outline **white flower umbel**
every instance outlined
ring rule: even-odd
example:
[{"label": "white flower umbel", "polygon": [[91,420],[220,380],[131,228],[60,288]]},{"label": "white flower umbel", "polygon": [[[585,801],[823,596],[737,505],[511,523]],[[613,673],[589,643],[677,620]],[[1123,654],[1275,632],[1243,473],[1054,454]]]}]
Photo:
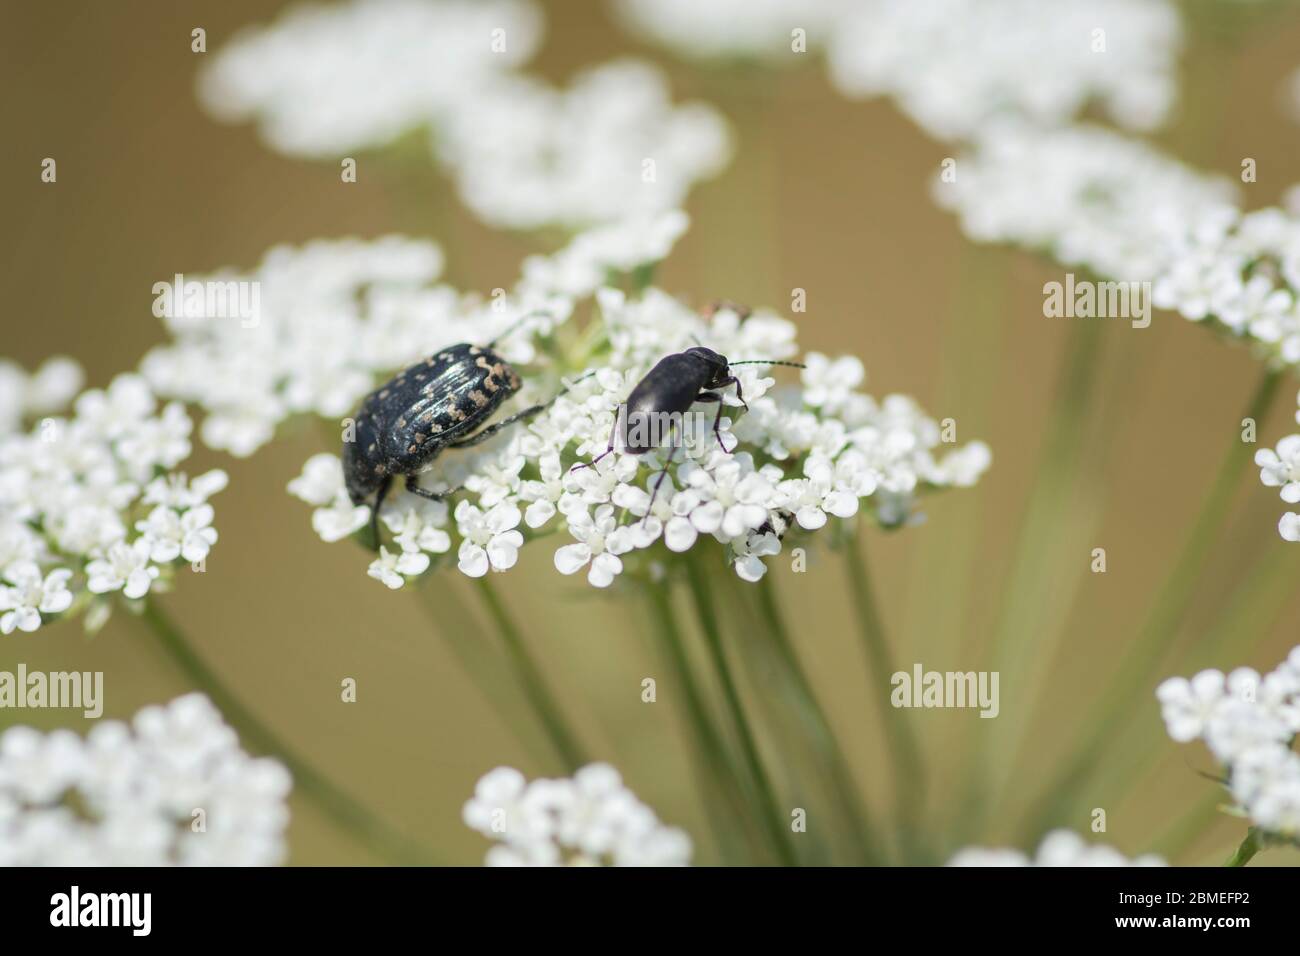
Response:
[{"label": "white flower umbel", "polygon": [[[618,240],[606,245],[584,234],[551,259],[530,258],[506,312],[479,309],[477,326],[461,314],[429,315],[406,353],[371,372],[364,390],[380,386],[393,372],[454,341],[485,342],[502,329],[502,318],[520,314],[514,300],[551,303],[557,314],[512,332],[498,347],[514,363],[525,387],[498,415],[535,402],[549,403],[541,413],[473,449],[444,450],[419,477],[420,487],[446,492],[446,502],[434,505],[406,491],[390,494],[379,517],[390,538],[370,574],[390,587],[454,561],[462,573],[475,577],[511,569],[527,542],[559,531],[553,564],[565,576],[582,572],[591,586],[610,587],[623,573],[648,574],[654,563],[695,547],[716,547],[743,580],[758,581],[789,535],[804,535],[862,515],[888,527],[911,523],[923,492],[975,483],[991,461],[986,445],[944,445],[939,425],[906,396],[892,395],[879,402],[859,390],[866,374],[857,359],[808,355],[801,388],[796,373],[764,364],[734,365],[746,405],[733,388],[722,389],[721,446],[712,426],[720,405],[700,403],[683,423],[677,448],[664,443],[640,456],[619,448],[592,464],[608,448],[622,402],[659,359],[701,343],[737,362],[788,360],[798,355],[794,324],[769,312],[744,317],[722,308],[708,318],[662,291],[641,284],[685,224],[680,212],[654,220],[619,227],[603,227],[594,235]],[[326,453],[311,458],[289,491],[315,508],[312,525],[327,542],[348,537],[366,526],[370,509],[350,502],[338,456]],[[318,353],[337,347],[338,361],[361,369],[356,331],[336,344],[318,333],[313,340]],[[363,296],[350,325],[359,331],[375,320]],[[229,393],[218,379],[204,392],[218,396]],[[587,318],[583,328],[561,321],[573,313]],[[199,340],[199,354],[214,346],[210,339]]]},{"label": "white flower umbel", "polygon": [[1097,127],[1081,125],[1050,131],[1016,121],[989,126],[967,153],[957,156],[955,177],[936,177],[931,188],[937,204],[958,214],[964,233],[975,242],[1007,243],[1039,251],[1066,266],[1083,266],[1107,280],[1154,281],[1173,268],[1181,255],[1183,242],[1212,214],[1226,215],[1236,190],[1227,179],[1199,174],[1141,142]]},{"label": "white flower umbel", "polygon": [[382,146],[411,129],[436,124],[450,112],[462,109],[491,78],[528,62],[540,44],[544,18],[532,0],[353,0],[338,4],[303,4],[289,8],[272,26],[246,29],[208,57],[199,82],[200,100],[213,115],[226,121],[258,120],[263,137],[276,150],[290,154],[335,159],[355,149]]},{"label": "white flower umbel", "polygon": [[25,726],[12,727],[0,735],[0,866],[261,866],[284,861],[290,776],[283,766],[270,758],[252,758],[241,749],[235,735],[205,696],[193,693],[164,705],[142,709],[129,725],[115,721],[100,722],[84,739],[65,729],[46,734]]},{"label": "white flower umbel", "polygon": [[674,106],[664,75],[643,61],[618,60],[578,73],[566,89],[558,90],[523,75],[502,80],[473,98],[434,133],[434,145],[440,158],[453,171],[463,202],[488,224],[519,230],[553,226],[575,229],[674,208],[683,202],[694,183],[717,174],[730,159],[730,138],[724,121],[714,109],[698,102]]},{"label": "white flower umbel", "polygon": [[218,538],[208,497],[225,487],[226,475],[217,469],[192,480],[175,470],[190,453],[190,419],[178,403],[162,407],[139,375],[121,375],[106,389],[83,392],[76,400],[72,417],[47,417],[30,432],[0,436],[0,634],[35,630],[50,617],[87,610],[86,626],[94,630],[106,619],[114,593],[132,601],[169,586],[178,567],[204,561]]},{"label": "white flower umbel", "polygon": [[1068,123],[1094,102],[1119,124],[1134,129],[1152,129],[1166,118],[1175,97],[1180,28],[1176,7],[1168,0],[978,0],[861,0],[844,6],[845,12],[832,27],[828,54],[832,82],[845,96],[889,96],[917,123],[939,139],[965,139],[999,116],[1023,117],[1041,126]]},{"label": "white flower umbel", "polygon": [[1169,736],[1180,743],[1202,739],[1223,768],[1224,782],[1240,814],[1246,817],[1270,839],[1300,840],[1300,757],[1290,746],[1300,727],[1300,646],[1275,671],[1262,676],[1251,668],[1240,668],[1227,675],[1215,670],[1206,670],[1189,679],[1169,678],[1156,689]]},{"label": "white flower umbel", "polygon": [[47,360],[34,372],[29,374],[14,362],[0,358],[0,437],[17,431],[41,416],[61,412],[81,389],[85,374],[79,364],[67,357],[55,357]]},{"label": "white flower umbel", "polygon": [[631,32],[692,59],[759,60],[769,64],[796,63],[799,54],[825,46],[839,21],[856,0],[710,0],[702,3],[697,0],[610,0],[618,20]]},{"label": "white flower umbel", "polygon": [[685,866],[690,864],[692,845],[688,834],[677,828],[665,826],[623,783],[617,771],[609,765],[597,763],[585,766],[568,779],[540,779],[528,782],[519,771],[506,767],[497,768],[478,780],[473,797],[465,804],[462,815],[467,825],[497,843],[486,856],[487,866]]},{"label": "white flower umbel", "polygon": [[576,228],[677,207],[694,183],[719,171],[730,158],[729,134],[719,113],[703,104],[673,105],[664,74],[646,62],[614,61],[578,74],[567,88],[558,89],[518,71],[540,44],[542,17],[536,4],[522,0],[354,0],[339,5],[294,7],[272,26],[244,32],[216,54],[201,75],[200,98],[216,117],[232,121],[258,119],[265,141],[282,152],[336,161],[357,151],[387,146],[403,134],[420,129],[430,137],[430,149],[447,168],[465,204],[488,224],[517,229]]},{"label": "white flower umbel", "polygon": [[1032,859],[1018,850],[1006,849],[966,848],[954,855],[947,865],[958,867],[1153,867],[1166,866],[1165,861],[1158,856],[1146,855],[1130,860],[1113,848],[1102,845],[1089,845],[1072,830],[1058,829],[1046,835]]}]

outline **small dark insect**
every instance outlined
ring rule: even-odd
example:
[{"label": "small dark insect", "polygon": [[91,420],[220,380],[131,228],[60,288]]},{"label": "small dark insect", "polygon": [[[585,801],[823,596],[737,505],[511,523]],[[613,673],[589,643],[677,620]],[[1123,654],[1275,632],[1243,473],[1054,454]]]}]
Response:
[{"label": "small dark insect", "polygon": [[417,475],[446,448],[462,448],[479,444],[507,426],[545,410],[546,404],[532,405],[496,423],[480,429],[502,403],[521,388],[519,375],[493,350],[496,340],[483,347],[466,344],[452,345],[407,368],[365,398],[355,418],[354,441],[344,442],[343,465],[347,490],[353,503],[360,506],[374,496],[371,517],[372,536],[378,548],[378,514],[395,478],[402,475],[407,491],[437,501],[453,492],[434,492],[419,488]]},{"label": "small dark insect", "polygon": [[[717,403],[718,409],[712,427],[720,447],[729,454],[735,450],[725,448],[719,428],[724,406],[720,390],[733,385],[743,407],[748,410],[739,380],[729,371],[733,366],[749,364],[778,365],[803,368],[802,363],[761,360],[730,362],[726,356],[704,346],[696,346],[661,359],[634,388],[624,404],[619,423],[611,434],[607,449],[589,463],[578,465],[574,469],[592,466],[614,451],[617,434],[622,430],[625,452],[639,456],[658,446],[642,436],[663,434],[658,424],[665,420],[679,420],[695,403]],[[672,448],[653,488],[650,502],[652,506],[676,451],[676,443],[669,437]],[[670,432],[677,426],[673,421]]]}]

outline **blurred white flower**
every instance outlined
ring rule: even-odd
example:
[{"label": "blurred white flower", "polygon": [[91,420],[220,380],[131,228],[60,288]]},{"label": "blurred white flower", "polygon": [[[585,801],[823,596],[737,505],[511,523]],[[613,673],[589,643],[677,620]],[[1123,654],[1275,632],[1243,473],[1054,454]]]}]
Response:
[{"label": "blurred white flower", "polygon": [[193,694],[139,712],[130,726],[113,720],[100,723],[83,739],[66,730],[43,734],[29,727],[12,727],[0,736],[0,866],[258,866],[279,864],[284,860],[290,778],[283,766],[269,758],[250,758],[205,696]]},{"label": "blurred white flower", "polygon": [[1241,812],[1268,835],[1291,839],[1300,838],[1300,757],[1291,748],[1291,742],[1300,730],[1300,647],[1296,647],[1278,668],[1263,676],[1251,668],[1240,668],[1227,675],[1207,669],[1188,680],[1176,677],[1166,680],[1156,690],[1169,736],[1180,743],[1202,738],[1223,768],[1226,784]]},{"label": "blurred white flower", "polygon": [[847,5],[831,31],[828,54],[832,83],[847,96],[889,95],[914,121],[939,139],[959,139],[972,135],[1000,116],[1020,117],[1042,126],[1069,123],[1089,105],[1097,102],[1120,126],[1148,130],[1163,122],[1174,102],[1181,31],[1177,7],[1167,0],[1016,0],[861,0]]},{"label": "blurred white flower", "polygon": [[[335,160],[348,152],[386,146],[413,129],[428,132],[431,150],[448,169],[466,205],[489,224],[522,229],[545,227],[576,228],[675,208],[696,181],[715,174],[730,158],[729,134],[719,113],[702,104],[673,105],[664,76],[649,64],[618,60],[580,73],[561,91],[518,71],[539,45],[543,21],[537,4],[521,0],[354,0],[336,5],[306,5],[291,9],[272,26],[245,31],[212,56],[199,81],[200,98],[214,116],[229,121],[257,119],[267,143],[285,153]],[[223,419],[222,432],[233,428],[232,419]],[[571,271],[556,278],[577,279]]]},{"label": "blurred white flower", "polygon": [[1120,867],[1157,867],[1167,865],[1159,856],[1146,855],[1130,860],[1113,848],[1101,845],[1089,845],[1073,831],[1058,829],[1047,834],[1043,839],[1033,859],[1016,850],[1002,849],[967,848],[954,855],[947,865],[959,867]]},{"label": "blurred white flower", "polygon": [[208,58],[197,85],[202,103],[215,117],[229,122],[257,119],[263,136],[274,149],[290,154],[334,158],[350,150],[382,146],[412,128],[436,124],[492,78],[528,62],[540,43],[543,20],[538,6],[528,0],[353,0],[337,4],[300,4],[285,11],[272,26],[245,29]]},{"label": "blurred white flower", "polygon": [[679,829],[665,826],[623,783],[615,768],[600,763],[584,766],[570,779],[539,779],[529,783],[516,769],[499,767],[481,778],[461,813],[465,824],[497,843],[486,856],[488,866],[688,866],[693,848],[689,836]]},{"label": "blurred white flower", "polygon": [[61,412],[81,389],[85,374],[79,364],[67,357],[57,356],[46,360],[35,372],[29,374],[9,359],[0,359],[0,436],[20,430],[24,423],[40,416]]}]

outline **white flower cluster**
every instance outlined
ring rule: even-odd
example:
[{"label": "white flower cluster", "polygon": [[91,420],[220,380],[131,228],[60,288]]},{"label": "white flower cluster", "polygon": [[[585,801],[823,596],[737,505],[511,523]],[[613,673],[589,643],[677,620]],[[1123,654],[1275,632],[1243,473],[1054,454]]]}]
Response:
[{"label": "white flower cluster", "polygon": [[1146,130],[1164,121],[1174,101],[1181,29],[1175,5],[1168,0],[931,0],[731,0],[702,3],[691,0],[611,0],[619,20],[633,33],[696,59],[757,59],[769,64],[796,63],[804,53],[824,48],[832,83],[845,97],[890,96],[916,123],[940,139],[966,139],[995,118],[1011,116],[1050,126],[1069,122],[1095,102],[1121,126]]},{"label": "white flower cluster", "polygon": [[433,150],[454,178],[464,203],[488,224],[519,229],[553,226],[575,228],[679,206],[694,182],[717,173],[730,158],[729,134],[718,112],[701,104],[673,105],[664,76],[649,64],[618,60],[578,74],[562,91],[518,70],[539,46],[542,18],[538,7],[523,0],[353,0],[339,5],[296,7],[273,26],[244,33],[215,55],[200,84],[202,100],[216,117],[231,121],[257,118],[271,147],[292,154],[335,159],[352,150],[383,147],[410,130],[427,130]]},{"label": "white flower cluster", "polygon": [[[852,8],[853,0],[712,0],[702,3],[697,0],[611,0],[614,14],[629,32],[694,59],[734,59],[759,60],[769,63],[791,62],[802,38],[805,51],[823,47],[846,11]],[[804,32],[801,38],[795,33],[796,29]]]},{"label": "white flower cluster", "polygon": [[683,203],[692,185],[719,173],[731,156],[727,125],[713,108],[697,102],[674,107],[664,75],[654,66],[634,60],[617,60],[577,73],[566,90],[556,90],[523,74],[499,82],[495,88],[473,97],[434,131],[434,146],[441,160],[454,172],[462,200],[480,219],[492,225],[520,229],[560,226],[575,231],[585,226],[673,208]]},{"label": "white flower cluster", "polygon": [[443,268],[443,253],[432,243],[392,236],[370,241],[352,240],[316,241],[299,248],[280,246],[269,250],[258,268],[248,275],[228,273],[216,278],[258,283],[260,300],[259,319],[255,326],[190,308],[164,318],[173,341],[146,354],[139,368],[159,394],[201,406],[207,413],[200,432],[205,445],[245,457],[270,440],[277,425],[292,413],[312,413],[337,420],[350,413],[370,387],[376,371],[400,365],[409,355],[447,344],[467,330],[458,317],[469,311],[461,297],[447,286],[431,285]]},{"label": "white flower cluster", "polygon": [[36,630],[48,616],[87,609],[87,628],[98,628],[107,617],[113,592],[134,600],[166,586],[178,562],[202,562],[217,539],[209,497],[226,486],[226,474],[215,470],[192,480],[173,470],[190,454],[191,421],[181,405],[174,403],[161,407],[143,378],[129,374],[117,377],[107,389],[86,391],[76,399],[72,418],[47,418],[30,432],[0,436],[0,633]]},{"label": "white flower cluster", "polygon": [[[525,386],[515,405],[553,399],[544,412],[474,449],[443,452],[420,479],[424,488],[456,490],[445,502],[432,502],[404,490],[390,493],[379,517],[391,536],[369,574],[395,589],[454,549],[459,569],[470,577],[512,568],[526,539],[564,527],[573,540],[555,552],[555,567],[565,575],[584,570],[592,586],[608,587],[630,559],[647,570],[667,553],[682,552],[711,537],[721,544],[739,577],[756,581],[766,572],[763,558],[779,553],[787,530],[815,531],[832,517],[853,518],[866,499],[876,521],[893,527],[909,521],[916,496],[927,489],[974,484],[991,461],[983,443],[945,447],[939,425],[906,396],[892,395],[879,402],[858,390],[865,375],[858,359],[808,355],[800,387],[778,387],[768,364],[735,365],[747,411],[732,389],[724,390],[725,414],[718,424],[722,446],[712,428],[719,406],[712,404],[688,419],[681,448],[637,456],[618,450],[585,467],[608,448],[621,405],[648,370],[664,356],[704,343],[735,361],[787,360],[797,355],[794,324],[767,312],[745,318],[726,308],[707,319],[653,286],[632,293],[608,284],[591,291],[597,274],[618,282],[654,263],[685,224],[679,213],[621,234],[602,229],[599,242],[582,235],[551,260],[530,259],[514,295],[535,300],[550,297],[556,321],[578,311],[592,315],[584,330],[544,321],[531,343],[522,332],[511,338],[506,357],[520,363]],[[310,460],[289,491],[315,507],[312,525],[325,541],[339,541],[365,526],[370,510],[349,500],[338,456],[324,453]],[[387,366],[390,372],[455,341],[484,342],[491,334],[471,332],[462,320],[438,323],[429,317],[420,325],[421,344]],[[342,355],[356,355],[359,331],[334,344]],[[329,339],[317,333],[317,348],[329,348]],[[642,242],[629,237],[638,228],[646,232]]]},{"label": "white flower cluster", "polygon": [[1300,838],[1300,757],[1291,748],[1291,742],[1300,730],[1300,646],[1275,671],[1263,676],[1251,668],[1240,668],[1226,675],[1216,670],[1204,670],[1190,679],[1170,678],[1156,688],[1168,734],[1177,742],[1203,739],[1226,773],[1225,784],[1242,814],[1270,836],[1292,839]]},{"label": "white flower cluster", "polygon": [[967,848],[960,851],[949,861],[948,866],[965,867],[1157,867],[1167,865],[1159,856],[1147,855],[1130,860],[1113,848],[1100,845],[1089,845],[1073,831],[1058,829],[1046,835],[1032,859],[1018,850],[1008,849]]},{"label": "white flower cluster", "polygon": [[955,164],[954,175],[936,177],[931,188],[937,204],[958,214],[963,231],[975,242],[1012,244],[1039,251],[1066,266],[1084,266],[1101,277],[1127,281],[1155,281],[1174,270],[1185,253],[1187,240],[1207,217],[1231,208],[1235,190],[1228,180],[1200,174],[1140,142],[1094,126],[1080,125],[1048,131],[1019,122],[992,125]]},{"label": "white flower cluster", "polygon": [[[1265,486],[1278,488],[1281,499],[1288,504],[1300,503],[1300,434],[1292,434],[1281,439],[1274,449],[1260,449],[1255,456],[1255,464],[1261,468],[1261,481]],[[1285,540],[1293,542],[1300,541],[1300,514],[1288,510],[1281,517],[1278,524],[1279,535]],[[1295,415],[1300,424],[1300,409]]]},{"label": "white flower cluster", "polygon": [[360,148],[383,146],[414,127],[438,123],[498,76],[526,64],[541,44],[544,17],[530,0],[352,0],[338,4],[299,4],[288,9],[273,26],[246,28],[205,61],[198,87],[201,103],[217,118],[231,122],[258,119],[263,137],[276,151],[310,157],[338,157]]},{"label": "white flower cluster", "polygon": [[1000,116],[1017,116],[1046,127],[1069,122],[1091,103],[1099,103],[1113,121],[1132,129],[1151,129],[1164,121],[1175,98],[1177,57],[1182,34],[1175,5],[1166,0],[999,0],[866,0],[846,6],[846,15],[835,24],[828,53],[832,82],[846,96],[888,95],[920,126],[940,139],[966,139]]},{"label": "white flower cluster", "polygon": [[129,724],[115,721],[99,722],[84,739],[65,729],[45,734],[26,726],[12,727],[0,735],[0,866],[45,866],[276,865],[284,859],[290,777],[284,767],[270,758],[252,758],[240,749],[236,736],[205,696],[191,693],[166,705],[142,709]]},{"label": "white flower cluster", "polygon": [[21,366],[7,359],[0,358],[0,437],[20,430],[25,423],[40,416],[62,411],[82,387],[85,375],[79,364],[70,358],[58,356],[48,359],[34,372],[29,374]]},{"label": "white flower cluster", "polygon": [[464,805],[463,820],[470,827],[497,843],[486,856],[487,866],[689,866],[693,846],[688,835],[680,829],[667,826],[624,785],[618,772],[610,765],[596,763],[580,768],[571,779],[538,779],[528,783],[519,771],[505,767],[497,768],[478,780],[473,798]]}]

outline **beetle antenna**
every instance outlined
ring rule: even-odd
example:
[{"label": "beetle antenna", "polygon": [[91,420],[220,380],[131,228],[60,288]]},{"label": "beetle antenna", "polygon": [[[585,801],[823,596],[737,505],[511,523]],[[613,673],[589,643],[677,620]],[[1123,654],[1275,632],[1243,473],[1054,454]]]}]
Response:
[{"label": "beetle antenna", "polygon": [[534,310],[521,316],[496,336],[485,347],[491,349],[502,339],[509,335],[529,319],[541,316],[552,317],[550,313],[544,310]]},{"label": "beetle antenna", "polygon": [[763,364],[777,366],[793,367],[802,369],[806,368],[806,364],[789,361],[771,360],[746,360],[744,361],[734,361],[727,363],[731,366],[754,364]]}]

